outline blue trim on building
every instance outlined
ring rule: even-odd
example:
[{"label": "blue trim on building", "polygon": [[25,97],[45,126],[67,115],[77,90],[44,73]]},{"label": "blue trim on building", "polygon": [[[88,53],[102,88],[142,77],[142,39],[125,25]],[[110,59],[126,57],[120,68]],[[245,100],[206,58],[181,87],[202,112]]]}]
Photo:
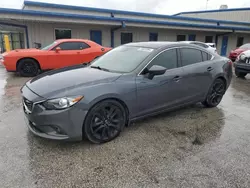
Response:
[{"label": "blue trim on building", "polygon": [[197,24],[183,23],[164,21],[160,21],[146,20],[140,19],[124,18],[108,17],[89,15],[69,14],[54,12],[46,12],[30,10],[24,10],[10,9],[0,8],[0,13],[19,14],[23,15],[36,16],[52,17],[69,18],[79,19],[96,20],[103,21],[124,22],[131,23],[152,24],[169,26],[188,27],[205,28],[210,29],[229,30],[233,30],[250,31],[250,27],[238,27],[230,26],[212,25]]},{"label": "blue trim on building", "polygon": [[29,47],[29,42],[28,31],[28,27],[25,25],[14,24],[2,22],[0,22],[0,25],[12,26],[17,27],[24,28],[25,29],[26,43],[28,49]]},{"label": "blue trim on building", "polygon": [[113,14],[117,13],[118,14],[130,15],[139,16],[143,16],[157,18],[165,18],[177,20],[187,20],[194,21],[207,22],[216,23],[218,22],[227,24],[246,25],[250,25],[250,23],[244,22],[239,22],[220,20],[208,19],[194,18],[178,16],[164,15],[148,13],[136,12],[131,11],[127,11],[108,9],[98,8],[86,7],[82,7],[69,5],[65,5],[46,3],[30,1],[24,1],[24,5],[31,6],[37,6],[47,8],[58,8],[70,10],[79,10],[86,11],[99,12]]},{"label": "blue trim on building", "polygon": [[248,8],[240,8],[224,9],[211,10],[197,11],[181,12],[173,15],[173,16],[177,16],[182,14],[186,14],[201,13],[206,13],[219,12],[223,12],[238,11],[249,11],[250,9],[250,7],[246,7]]}]

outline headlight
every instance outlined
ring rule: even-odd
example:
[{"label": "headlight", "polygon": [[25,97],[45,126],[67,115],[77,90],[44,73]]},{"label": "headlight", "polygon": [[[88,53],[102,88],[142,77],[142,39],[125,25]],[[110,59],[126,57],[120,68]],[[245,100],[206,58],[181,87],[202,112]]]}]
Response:
[{"label": "headlight", "polygon": [[240,56],[240,60],[245,61],[246,57],[246,55],[245,54],[241,54]]},{"label": "headlight", "polygon": [[59,110],[68,108],[72,106],[78,102],[84,97],[82,96],[77,96],[75,97],[66,97],[54,99],[49,100],[42,103],[43,106],[48,110]]}]

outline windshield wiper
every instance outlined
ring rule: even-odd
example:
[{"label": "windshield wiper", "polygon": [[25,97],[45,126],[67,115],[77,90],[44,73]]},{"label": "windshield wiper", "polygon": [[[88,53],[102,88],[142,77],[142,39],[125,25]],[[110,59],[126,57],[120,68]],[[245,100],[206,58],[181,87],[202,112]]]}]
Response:
[{"label": "windshield wiper", "polygon": [[99,66],[91,66],[89,67],[93,68],[105,71],[110,72],[108,69],[103,68]]}]

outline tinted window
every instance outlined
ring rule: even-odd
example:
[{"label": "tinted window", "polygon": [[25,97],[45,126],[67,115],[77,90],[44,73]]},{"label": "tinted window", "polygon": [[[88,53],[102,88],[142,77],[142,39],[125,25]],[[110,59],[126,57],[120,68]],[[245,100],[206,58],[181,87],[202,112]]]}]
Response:
[{"label": "tinted window", "polygon": [[127,73],[132,71],[142,63],[154,50],[155,49],[140,47],[128,46],[124,45],[119,47],[118,47],[108,52],[94,61],[91,65],[92,66],[98,66],[102,68],[107,69],[112,72],[116,72]]},{"label": "tinted window", "polygon": [[66,42],[62,43],[55,47],[54,49],[58,47],[62,48],[60,49],[63,50],[81,50],[86,48],[90,48],[89,47],[86,43],[80,42]]},{"label": "tinted window", "polygon": [[170,49],[172,50],[168,50],[160,54],[156,57],[153,60],[148,67],[149,70],[153,65],[157,65],[162,66],[168,69],[172,69],[177,67],[177,54],[176,49]]},{"label": "tinted window", "polygon": [[237,47],[242,46],[244,42],[244,37],[238,37],[237,40]]},{"label": "tinted window", "polygon": [[202,55],[203,61],[211,60],[212,57],[213,56],[207,53],[202,51]]},{"label": "tinted window", "polygon": [[149,41],[158,41],[158,33],[150,33],[149,36]]},{"label": "tinted window", "polygon": [[185,41],[186,39],[186,35],[177,35],[177,41]]},{"label": "tinted window", "polygon": [[132,33],[121,33],[121,44],[125,44],[129,43],[133,41],[133,37]]},{"label": "tinted window", "polygon": [[200,62],[202,62],[202,54],[200,50],[198,50],[190,48],[184,48],[180,49],[181,51],[181,55],[182,65],[184,66],[194,64]]},{"label": "tinted window", "polygon": [[71,37],[71,30],[69,29],[55,29],[55,36],[56,40],[61,39],[70,39]]},{"label": "tinted window", "polygon": [[213,36],[206,36],[205,39],[205,43],[212,43],[213,41]]}]

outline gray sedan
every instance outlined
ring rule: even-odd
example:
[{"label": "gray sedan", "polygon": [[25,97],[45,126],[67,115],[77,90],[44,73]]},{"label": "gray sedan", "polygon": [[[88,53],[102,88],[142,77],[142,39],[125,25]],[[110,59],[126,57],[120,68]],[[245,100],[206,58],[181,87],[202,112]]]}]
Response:
[{"label": "gray sedan", "polygon": [[81,140],[84,136],[94,143],[102,143],[107,142],[117,137],[126,125],[135,120],[191,104],[201,102],[207,107],[216,107],[222,99],[231,81],[232,75],[232,63],[229,59],[213,54],[198,46],[176,42],[143,42],[141,43],[132,43],[121,46],[114,49],[97,59],[88,66],[74,66],[47,72],[36,77],[26,83],[21,90],[23,97],[23,108],[29,129],[36,135],[46,138],[60,140]]}]

